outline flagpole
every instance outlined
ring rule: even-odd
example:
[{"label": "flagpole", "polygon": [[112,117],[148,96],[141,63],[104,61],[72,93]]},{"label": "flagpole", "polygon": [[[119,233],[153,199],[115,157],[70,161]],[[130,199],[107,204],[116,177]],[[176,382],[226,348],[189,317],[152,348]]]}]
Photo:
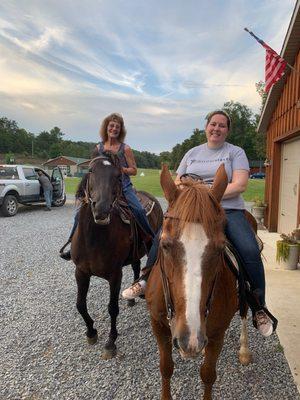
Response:
[{"label": "flagpole", "polygon": [[[244,30],[247,32],[253,37],[262,45],[265,43],[260,39],[251,31],[247,28],[245,26]],[[297,70],[291,65],[285,61],[287,66],[297,74],[300,75],[300,71]],[[278,56],[279,58],[283,58],[279,55]]]}]

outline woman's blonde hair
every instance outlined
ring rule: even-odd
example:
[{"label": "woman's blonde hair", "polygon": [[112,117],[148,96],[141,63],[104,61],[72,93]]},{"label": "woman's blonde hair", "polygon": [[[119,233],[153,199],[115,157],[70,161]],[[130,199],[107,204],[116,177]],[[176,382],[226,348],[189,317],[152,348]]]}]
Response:
[{"label": "woman's blonde hair", "polygon": [[120,128],[120,133],[118,137],[118,141],[123,142],[125,138],[126,134],[126,128],[125,130],[124,120],[121,114],[117,113],[113,113],[109,115],[102,121],[102,123],[100,129],[99,134],[103,142],[105,142],[108,140],[107,127],[110,121],[118,122],[120,124],[121,130]]}]

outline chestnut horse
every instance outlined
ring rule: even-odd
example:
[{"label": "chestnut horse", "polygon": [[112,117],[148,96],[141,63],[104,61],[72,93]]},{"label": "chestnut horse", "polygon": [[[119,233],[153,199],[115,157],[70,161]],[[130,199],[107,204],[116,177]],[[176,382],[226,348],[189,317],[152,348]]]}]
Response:
[{"label": "chestnut horse", "polygon": [[[145,254],[145,246],[140,239],[135,246],[133,242],[133,232],[130,226],[122,221],[118,209],[122,192],[121,171],[117,156],[108,152],[91,160],[88,174],[83,179],[81,184],[86,195],[79,212],[79,222],[71,243],[71,257],[76,267],[75,273],[77,284],[77,308],[85,322],[87,329],[86,333],[89,344],[94,344],[97,340],[97,331],[93,326],[94,322],[88,313],[86,300],[91,276],[97,276],[108,281],[110,289],[110,295],[108,310],[111,320],[111,327],[108,339],[105,345],[103,357],[107,359],[116,355],[116,347],[115,342],[118,335],[116,324],[117,317],[119,313],[119,295],[122,277],[122,267],[131,263],[134,271],[134,279],[139,278],[140,266],[140,260]],[[161,208],[157,200],[152,196],[147,194],[155,203],[152,211],[149,216],[149,221],[154,233],[161,227],[163,216]]]},{"label": "chestnut horse", "polygon": [[[236,280],[233,274],[225,264],[224,257],[225,234],[224,236],[225,215],[220,203],[228,182],[223,163],[217,171],[212,188],[191,179],[185,179],[179,188],[175,185],[167,168],[164,166],[161,175],[161,185],[169,205],[163,225],[158,260],[152,271],[147,284],[146,298],[150,312],[152,328],[158,344],[160,356],[160,368],[162,379],[161,400],[172,400],[170,382],[174,366],[172,358],[172,343],[178,349],[183,358],[194,358],[204,352],[204,361],[199,372],[204,385],[204,400],[212,400],[212,387],[216,379],[216,364],[223,345],[224,335],[238,307]],[[246,366],[251,360],[248,344],[246,321],[246,315],[242,315],[243,319],[241,336],[240,361]]]}]

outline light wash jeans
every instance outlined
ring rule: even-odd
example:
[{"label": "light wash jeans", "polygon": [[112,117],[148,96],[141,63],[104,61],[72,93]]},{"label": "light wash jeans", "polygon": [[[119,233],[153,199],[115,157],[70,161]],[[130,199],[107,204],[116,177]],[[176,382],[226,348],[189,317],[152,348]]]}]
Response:
[{"label": "light wash jeans", "polygon": [[53,190],[50,188],[48,189],[44,189],[44,196],[46,203],[47,208],[51,208],[53,194]]}]

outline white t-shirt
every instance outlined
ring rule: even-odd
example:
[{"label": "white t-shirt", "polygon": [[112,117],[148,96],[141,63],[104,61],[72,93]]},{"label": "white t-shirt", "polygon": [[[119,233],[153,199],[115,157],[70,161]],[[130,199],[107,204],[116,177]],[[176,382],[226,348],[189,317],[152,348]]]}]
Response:
[{"label": "white t-shirt", "polygon": [[[245,170],[249,171],[249,163],[246,155],[243,149],[239,147],[226,142],[225,142],[222,147],[216,149],[212,149],[208,147],[207,143],[194,147],[187,152],[183,158],[177,170],[177,174],[180,176],[186,173],[193,173],[199,175],[207,184],[212,184],[216,172],[221,163],[225,163],[224,164],[228,179],[228,183],[232,181],[232,172],[235,170]],[[244,201],[241,195],[238,195],[232,198],[222,200],[221,203],[224,209],[245,209]]]}]

